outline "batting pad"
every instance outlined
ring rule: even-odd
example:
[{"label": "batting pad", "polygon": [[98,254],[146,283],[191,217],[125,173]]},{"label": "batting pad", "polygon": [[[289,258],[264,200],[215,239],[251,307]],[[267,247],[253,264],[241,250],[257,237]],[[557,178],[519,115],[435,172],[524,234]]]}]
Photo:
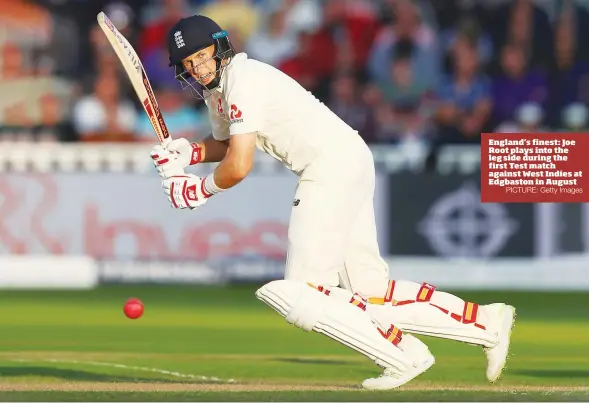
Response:
[{"label": "batting pad", "polygon": [[[330,290],[322,287],[314,288],[303,282],[284,280],[277,280],[269,283],[257,290],[256,297],[271,307],[284,317],[287,322],[306,331],[315,331],[331,338],[366,356],[383,368],[395,368],[400,374],[421,362],[429,353],[427,347],[417,339],[409,335],[403,336],[409,338],[406,343],[402,342],[397,346],[385,338],[378,330],[377,326],[363,310],[341,298],[330,296]],[[347,291],[338,289],[338,291],[348,292],[351,300],[352,294]],[[406,347],[404,352],[402,345]]]},{"label": "batting pad", "polygon": [[454,295],[436,290],[436,287],[426,283],[421,284],[409,281],[396,281],[390,280],[385,298],[368,298],[367,311],[379,322],[389,323],[392,321],[405,332],[455,340],[471,344],[489,347],[496,345],[498,341],[497,328],[499,319],[487,314],[484,306],[465,301]]}]

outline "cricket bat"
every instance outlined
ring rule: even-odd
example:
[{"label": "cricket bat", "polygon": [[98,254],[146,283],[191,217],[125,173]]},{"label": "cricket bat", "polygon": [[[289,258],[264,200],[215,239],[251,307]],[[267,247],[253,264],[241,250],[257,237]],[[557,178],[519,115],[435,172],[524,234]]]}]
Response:
[{"label": "cricket bat", "polygon": [[98,23],[122,64],[139,99],[143,107],[149,118],[155,132],[162,145],[167,146],[172,140],[165,122],[155,97],[150,83],[143,66],[135,50],[127,40],[117,29],[104,12],[100,12],[97,16]]}]

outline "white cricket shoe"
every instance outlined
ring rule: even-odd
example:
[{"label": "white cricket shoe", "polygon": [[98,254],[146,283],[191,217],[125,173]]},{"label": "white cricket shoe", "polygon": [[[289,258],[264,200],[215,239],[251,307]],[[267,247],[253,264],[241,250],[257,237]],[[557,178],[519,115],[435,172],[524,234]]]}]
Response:
[{"label": "white cricket shoe", "polygon": [[489,312],[489,316],[496,314],[498,323],[497,328],[498,343],[492,347],[483,347],[488,363],[486,373],[488,381],[493,382],[497,381],[501,375],[505,367],[509,350],[510,339],[515,319],[515,307],[501,303],[486,305],[485,307]]},{"label": "white cricket shoe", "polygon": [[398,347],[404,350],[411,353],[416,356],[416,363],[406,371],[401,372],[394,368],[386,368],[380,376],[375,378],[370,378],[363,381],[362,385],[365,389],[374,390],[387,390],[399,387],[410,381],[426,371],[435,364],[435,359],[426,346],[413,336],[406,333]]},{"label": "white cricket shoe", "polygon": [[391,368],[386,368],[378,378],[370,378],[363,381],[362,385],[365,389],[374,390],[387,390],[396,388],[402,386],[427,370],[435,364],[435,359],[431,354],[427,359],[416,367],[411,368],[407,371],[400,373],[395,369]]}]

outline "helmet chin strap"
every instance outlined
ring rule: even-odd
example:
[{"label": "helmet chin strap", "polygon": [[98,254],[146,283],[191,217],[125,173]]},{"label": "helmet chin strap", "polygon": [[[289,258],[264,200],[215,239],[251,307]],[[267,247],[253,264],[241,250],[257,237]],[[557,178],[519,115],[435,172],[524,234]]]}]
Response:
[{"label": "helmet chin strap", "polygon": [[[215,72],[215,77],[209,84],[203,85],[207,90],[213,90],[217,88],[219,86],[220,82],[220,78]],[[219,72],[219,75],[220,75],[221,72]]]}]

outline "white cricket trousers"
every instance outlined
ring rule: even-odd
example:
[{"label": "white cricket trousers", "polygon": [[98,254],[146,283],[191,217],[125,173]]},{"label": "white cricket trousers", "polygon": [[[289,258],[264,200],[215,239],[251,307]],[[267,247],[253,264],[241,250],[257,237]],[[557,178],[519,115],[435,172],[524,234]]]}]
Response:
[{"label": "white cricket trousers", "polygon": [[309,282],[315,285],[340,286],[365,297],[384,295],[388,286],[389,270],[379,251],[374,211],[375,171],[372,153],[362,138],[346,138],[331,154],[320,156],[307,167],[300,177],[293,204],[288,233],[288,245],[285,274],[285,279]]}]

